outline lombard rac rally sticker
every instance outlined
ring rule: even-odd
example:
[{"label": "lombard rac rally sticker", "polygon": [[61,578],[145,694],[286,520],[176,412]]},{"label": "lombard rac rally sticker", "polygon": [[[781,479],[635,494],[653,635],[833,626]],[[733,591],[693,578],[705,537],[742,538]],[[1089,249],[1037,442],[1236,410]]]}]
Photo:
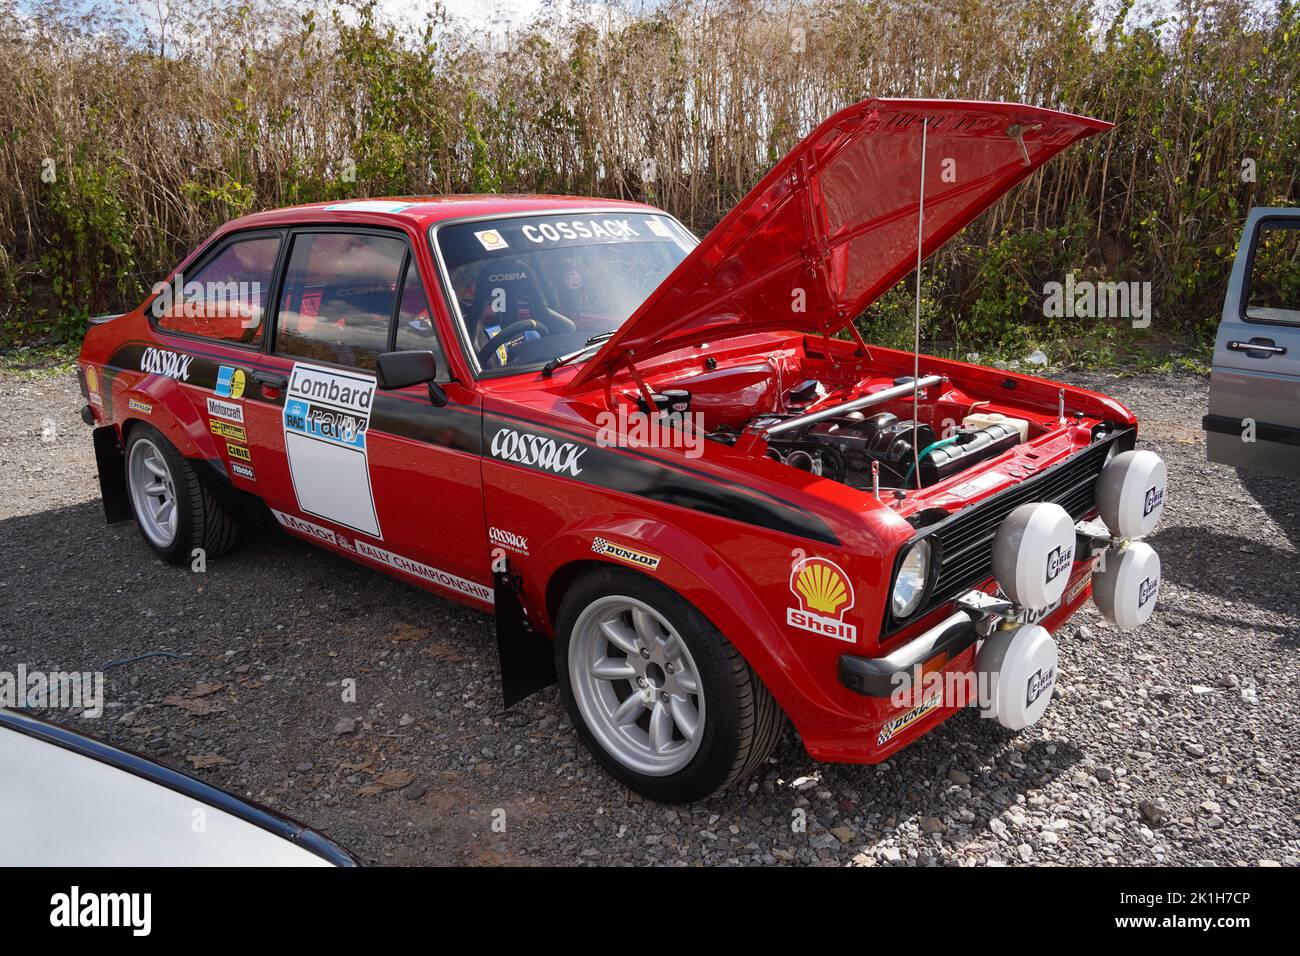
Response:
[{"label": "lombard rac rally sticker", "polygon": [[877,746],[884,744],[900,731],[905,729],[923,716],[936,708],[940,702],[940,697],[936,695],[925,700],[920,705],[905,713],[889,720],[882,726],[877,739]]},{"label": "lombard rac rally sticker", "polygon": [[491,251],[508,248],[508,244],[498,231],[493,229],[474,232],[474,234],[486,250]]},{"label": "lombard rac rally sticker", "polygon": [[809,557],[795,563],[788,586],[800,604],[798,608],[787,608],[787,622],[790,626],[851,643],[856,642],[857,626],[843,621],[844,615],[854,606],[854,591],[849,578],[835,562],[821,557]]},{"label": "lombard rac rally sticker", "polygon": [[283,414],[285,448],[299,509],[382,540],[370,481],[367,438],[376,385],[374,377],[296,362],[291,372]]}]

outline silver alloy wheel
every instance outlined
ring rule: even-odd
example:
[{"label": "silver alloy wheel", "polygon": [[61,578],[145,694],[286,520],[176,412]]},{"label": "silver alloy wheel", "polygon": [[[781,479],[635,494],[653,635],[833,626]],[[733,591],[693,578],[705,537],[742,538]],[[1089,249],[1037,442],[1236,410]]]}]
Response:
[{"label": "silver alloy wheel", "polygon": [[705,725],[706,709],[699,673],[687,647],[667,620],[650,605],[629,596],[611,595],[597,599],[582,611],[575,623],[568,651],[569,681],[586,726],[607,752],[629,769],[650,776],[667,776],[684,768],[698,752]]},{"label": "silver alloy wheel", "polygon": [[150,439],[142,438],[132,444],[128,465],[129,486],[138,521],[148,539],[157,547],[168,548],[174,540],[177,532],[177,500],[174,483],[169,467],[159,448]]}]

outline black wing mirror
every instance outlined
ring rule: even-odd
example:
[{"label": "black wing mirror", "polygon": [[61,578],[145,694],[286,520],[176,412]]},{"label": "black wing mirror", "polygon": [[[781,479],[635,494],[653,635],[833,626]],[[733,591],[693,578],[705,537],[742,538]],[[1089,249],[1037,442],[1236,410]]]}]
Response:
[{"label": "black wing mirror", "polygon": [[431,402],[440,407],[447,404],[448,398],[439,384],[435,380],[437,373],[436,355],[430,350],[417,351],[399,351],[380,354],[377,360],[377,384],[380,389],[389,390],[427,383]]}]

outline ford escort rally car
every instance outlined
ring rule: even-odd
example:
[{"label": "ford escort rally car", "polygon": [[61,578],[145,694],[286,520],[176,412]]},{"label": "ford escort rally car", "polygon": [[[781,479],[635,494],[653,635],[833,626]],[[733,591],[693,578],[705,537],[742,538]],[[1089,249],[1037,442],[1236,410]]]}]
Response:
[{"label": "ford escort rally car", "polygon": [[1160,559],[1142,540],[1163,512],[1166,477],[1159,457],[1136,449],[1136,419],[1124,405],[1097,393],[1016,374],[866,344],[853,321],[935,249],[1056,153],[1109,124],[1036,107],[978,102],[869,100],[835,114],[799,144],[700,242],[668,213],[641,203],[547,196],[407,198],[326,203],[254,214],[220,227],[135,311],[94,321],[78,360],[107,518],[135,521],[157,555],[176,564],[229,549],[242,523],[268,511],[286,532],[494,616],[507,704],[555,680],[584,743],[613,776],[654,799],[690,801],[736,781],[765,763],[788,718],[816,760],[879,763],[970,703],[1013,730],[1033,724],[1050,702],[1058,668],[1052,634],[1089,596],[1122,628],[1142,625],[1157,601]]}]

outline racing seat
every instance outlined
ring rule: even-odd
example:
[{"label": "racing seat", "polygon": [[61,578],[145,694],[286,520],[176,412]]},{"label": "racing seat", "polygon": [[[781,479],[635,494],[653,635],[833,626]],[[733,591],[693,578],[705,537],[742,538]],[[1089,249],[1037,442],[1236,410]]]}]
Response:
[{"label": "racing seat", "polygon": [[[546,311],[540,290],[523,262],[513,256],[487,261],[480,270],[476,283],[474,296],[467,317],[472,342],[477,349],[483,347],[491,337],[488,328],[506,328],[523,319],[534,319],[545,324]],[[497,288],[504,293],[504,310],[492,311]]]}]

